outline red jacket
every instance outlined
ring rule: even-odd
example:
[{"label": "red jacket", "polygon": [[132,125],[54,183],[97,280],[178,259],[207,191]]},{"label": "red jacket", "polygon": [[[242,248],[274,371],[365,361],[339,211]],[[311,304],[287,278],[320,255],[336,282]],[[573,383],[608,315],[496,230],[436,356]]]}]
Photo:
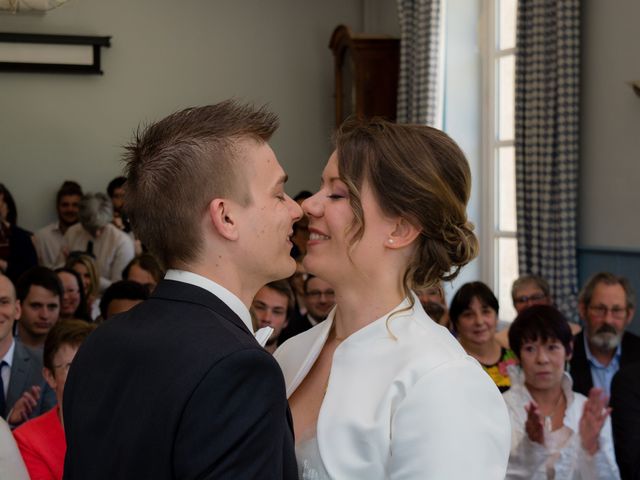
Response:
[{"label": "red jacket", "polygon": [[15,439],[29,474],[32,480],[62,480],[66,445],[65,434],[58,413],[58,406],[46,413],[23,424],[13,432]]}]

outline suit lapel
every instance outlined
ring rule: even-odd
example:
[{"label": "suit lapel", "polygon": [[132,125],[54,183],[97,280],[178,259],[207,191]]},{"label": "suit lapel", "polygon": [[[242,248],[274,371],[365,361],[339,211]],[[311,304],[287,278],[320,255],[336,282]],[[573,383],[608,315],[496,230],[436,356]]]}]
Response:
[{"label": "suit lapel", "polygon": [[25,385],[31,376],[31,368],[33,368],[30,361],[30,357],[24,346],[20,342],[16,341],[12,366],[7,394],[7,405],[12,405],[18,400],[21,395],[30,385]]}]

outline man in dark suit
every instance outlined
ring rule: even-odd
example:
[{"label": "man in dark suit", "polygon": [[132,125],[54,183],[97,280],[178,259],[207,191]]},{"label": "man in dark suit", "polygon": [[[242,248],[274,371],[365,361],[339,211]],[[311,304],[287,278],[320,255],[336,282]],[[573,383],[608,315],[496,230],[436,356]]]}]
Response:
[{"label": "man in dark suit", "polygon": [[15,289],[9,278],[0,273],[0,416],[6,419],[13,428],[29,419],[46,412],[56,404],[55,394],[46,384],[42,374],[42,352],[31,350],[15,339],[12,332],[14,321],[20,317],[20,302],[17,301]]},{"label": "man in dark suit", "polygon": [[603,272],[595,275],[588,281],[579,296],[579,312],[586,328],[574,338],[573,355],[570,364],[570,372],[574,382],[574,390],[587,395],[592,387],[601,388],[608,395],[610,394],[611,380],[621,366],[640,360],[640,337],[624,330],[631,323],[635,310],[635,296],[628,279]]},{"label": "man in dark suit", "polygon": [[71,368],[64,392],[63,412],[68,447],[65,463],[65,479],[297,479],[292,429],[283,376],[275,360],[255,341],[248,307],[259,288],[270,281],[292,275],[296,265],[290,256],[292,225],[301,215],[301,209],[284,191],[286,176],[267,142],[277,126],[277,118],[269,112],[229,101],[215,105],[184,110],[146,128],[127,149],[126,206],[134,230],[144,245],[170,269],[148,300],[102,325],[83,343]]}]

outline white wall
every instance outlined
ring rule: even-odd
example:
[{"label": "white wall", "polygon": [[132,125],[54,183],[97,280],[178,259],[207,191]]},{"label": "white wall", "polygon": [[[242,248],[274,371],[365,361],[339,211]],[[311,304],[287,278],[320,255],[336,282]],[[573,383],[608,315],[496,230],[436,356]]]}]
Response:
[{"label": "white wall", "polygon": [[0,73],[0,179],[12,192],[18,205],[20,226],[34,230],[55,218],[54,193],[64,179],[76,179],[89,191],[104,190],[109,180],[121,172],[121,145],[127,142],[138,124],[155,120],[183,107],[212,103],[234,96],[245,100],[269,104],[281,117],[281,127],[271,144],[290,177],[288,193],[317,188],[321,170],[330,152],[329,138],[333,125],[333,58],[328,46],[332,30],[341,22],[360,32],[363,21],[363,0],[325,0],[321,2],[292,0],[216,0],[169,1],[165,0],[70,0],[66,5],[45,14],[23,15],[0,14],[0,32],[11,32],[113,36],[111,48],[103,49],[102,64],[105,76]]},{"label": "white wall", "polygon": [[640,80],[640,46],[638,40],[638,23],[640,19],[640,2],[636,0],[618,0],[613,2],[598,0],[587,0],[582,3],[582,42],[581,153],[581,184],[579,202],[579,242],[581,246],[627,248],[640,252],[640,222],[637,214],[640,203],[640,99],[625,82],[632,80]]}]

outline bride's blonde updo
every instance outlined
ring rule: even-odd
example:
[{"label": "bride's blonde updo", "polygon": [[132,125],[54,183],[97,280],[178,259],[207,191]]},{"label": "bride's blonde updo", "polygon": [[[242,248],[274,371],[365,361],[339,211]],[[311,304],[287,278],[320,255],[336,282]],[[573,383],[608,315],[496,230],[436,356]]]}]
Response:
[{"label": "bride's blonde updo", "polygon": [[354,217],[351,227],[353,245],[363,236],[365,226],[361,200],[362,182],[367,181],[383,213],[391,217],[402,217],[422,231],[404,276],[404,288],[422,288],[442,280],[452,280],[462,267],[476,256],[478,247],[472,224],[467,219],[466,209],[471,187],[471,177],[468,163],[463,153],[454,141],[442,131],[427,126],[390,123],[380,119],[365,120],[352,118],[347,120],[337,131],[334,139],[337,152],[339,175],[348,188]]}]

